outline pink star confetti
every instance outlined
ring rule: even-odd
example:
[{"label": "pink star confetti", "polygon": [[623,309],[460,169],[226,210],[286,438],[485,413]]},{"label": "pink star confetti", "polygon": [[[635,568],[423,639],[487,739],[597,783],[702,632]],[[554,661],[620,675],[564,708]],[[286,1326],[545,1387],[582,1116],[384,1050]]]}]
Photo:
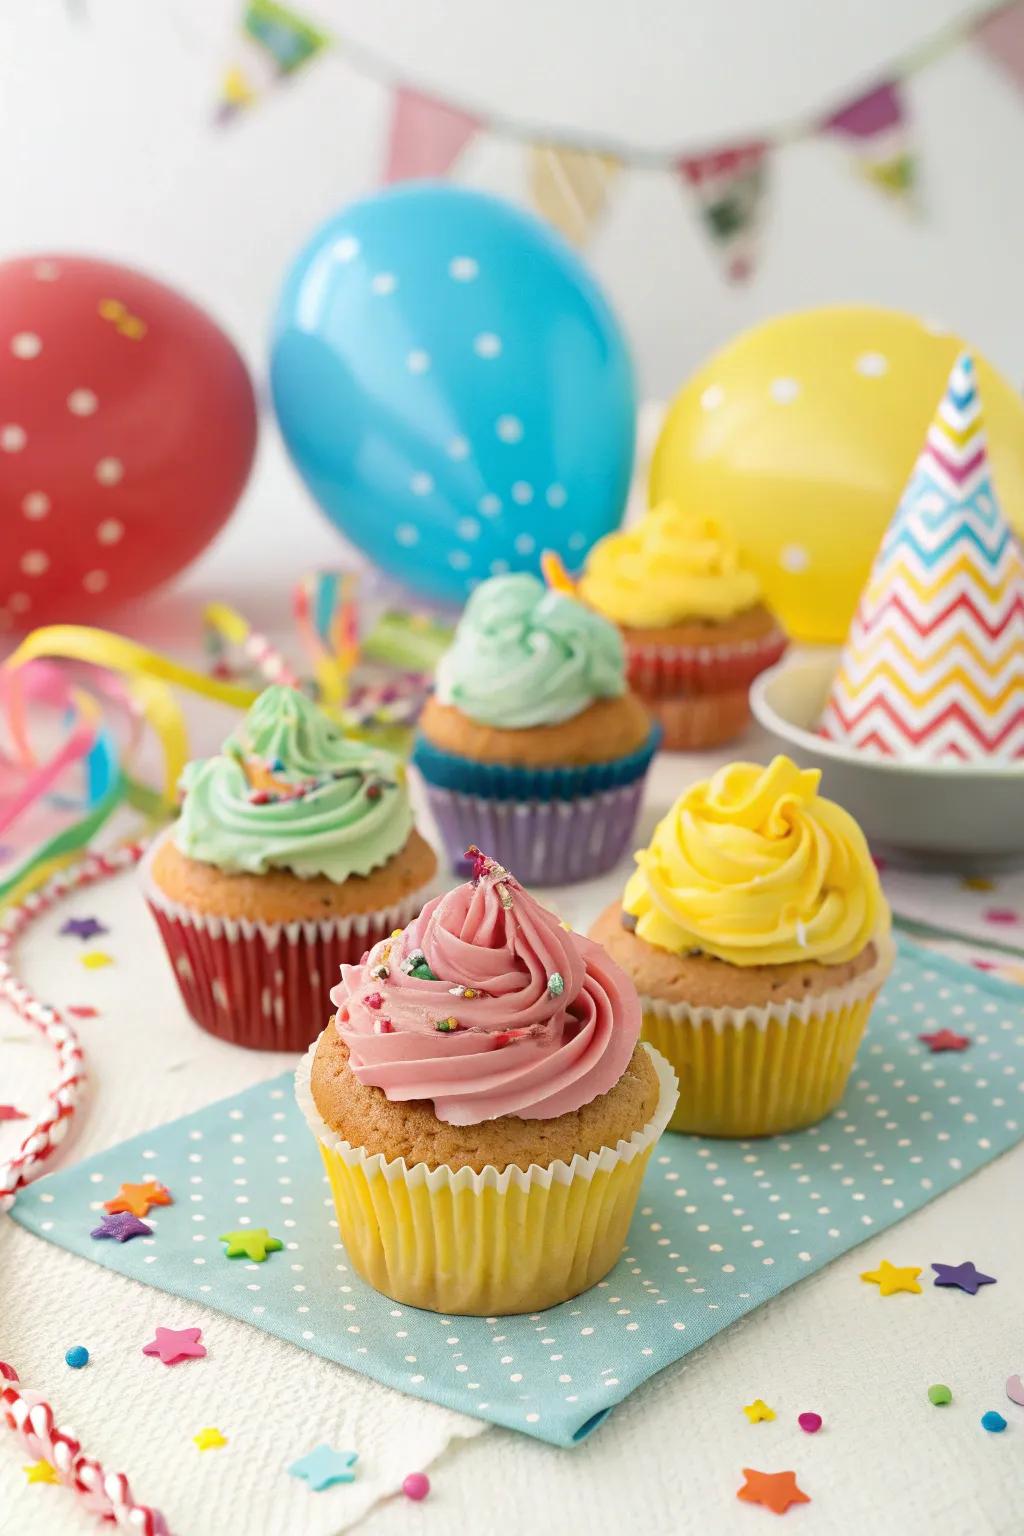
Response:
[{"label": "pink star confetti", "polygon": [[967,1049],[971,1043],[970,1037],[958,1034],[950,1029],[945,1028],[936,1032],[919,1034],[918,1039],[927,1045],[930,1052],[937,1053],[950,1051],[957,1052]]},{"label": "pink star confetti", "polygon": [[202,1330],[198,1328],[190,1328],[179,1330],[157,1327],[154,1339],[142,1347],[142,1351],[145,1355],[158,1356],[163,1364],[170,1366],[187,1359],[205,1357],[207,1353],[205,1346],[199,1342]]},{"label": "pink star confetti", "polygon": [[1022,916],[1016,910],[1009,908],[989,908],[983,914],[984,921],[990,924],[996,925],[1013,926],[1019,924]]},{"label": "pink star confetti", "polygon": [[8,1121],[16,1121],[28,1118],[26,1114],[12,1105],[6,1104],[0,1104],[0,1123]]}]

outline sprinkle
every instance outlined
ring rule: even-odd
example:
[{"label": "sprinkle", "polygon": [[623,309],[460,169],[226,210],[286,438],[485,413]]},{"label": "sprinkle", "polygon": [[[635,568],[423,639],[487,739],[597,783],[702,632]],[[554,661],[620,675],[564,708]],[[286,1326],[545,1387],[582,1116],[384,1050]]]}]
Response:
[{"label": "sprinkle", "polygon": [[916,1279],[922,1271],[918,1266],[894,1266],[884,1259],[875,1271],[862,1272],[860,1277],[863,1281],[878,1284],[881,1296],[886,1297],[901,1292],[908,1292],[921,1295],[921,1288]]},{"label": "sprinkle", "polygon": [[[635,932],[639,918],[635,915],[622,910],[620,918],[621,925],[627,932]],[[568,927],[564,923],[562,927]]]},{"label": "sprinkle", "polygon": [[80,956],[82,965],[88,969],[97,969],[109,966],[114,964],[113,956],[101,951],[90,951]]},{"label": "sprinkle", "polygon": [[419,967],[425,965],[426,961],[424,953],[422,949],[416,949],[411,951],[401,962],[401,969],[405,974],[410,975]]},{"label": "sprinkle", "polygon": [[480,995],[479,990],[464,986],[460,983],[449,988],[449,994],[456,997],[471,1000],[476,998]]},{"label": "sprinkle", "polygon": [[87,1019],[94,1018],[99,1016],[99,1010],[93,1006],[87,1005],[68,1005],[67,1012],[76,1018]]},{"label": "sprinkle", "polygon": [[231,1231],[220,1235],[218,1241],[226,1243],[225,1256],[230,1259],[244,1257],[253,1262],[260,1263],[265,1262],[269,1253],[283,1250],[282,1241],[270,1235],[265,1226],[236,1231]]},{"label": "sprinkle", "polygon": [[565,987],[564,979],[559,972],[554,972],[549,975],[547,983],[547,988],[548,996],[552,998],[560,996],[564,993]]},{"label": "sprinkle", "polygon": [[985,1430],[992,1433],[1001,1433],[1007,1428],[1007,1421],[1001,1414],[994,1410],[990,1410],[983,1414],[980,1423]]},{"label": "sprinkle", "polygon": [[166,1206],[173,1203],[173,1198],[165,1186],[154,1180],[137,1184],[123,1183],[116,1196],[104,1203],[104,1207],[109,1213],[128,1212],[137,1217],[146,1217],[153,1206]]},{"label": "sprinkle", "polygon": [[250,791],[248,795],[248,802],[253,805],[262,806],[276,802],[277,796],[272,794],[269,790],[263,789],[256,789]]},{"label": "sprinkle", "polygon": [[795,934],[797,942],[801,948],[806,948],[808,943],[806,926],[802,920],[797,920],[795,926]]},{"label": "sprinkle", "polygon": [[419,1502],[430,1493],[430,1481],[426,1474],[419,1472],[407,1474],[402,1483],[402,1492],[408,1499]]},{"label": "sprinkle", "polygon": [[68,1349],[65,1354],[65,1361],[68,1366],[74,1369],[81,1369],[88,1363],[90,1358],[88,1349],[80,1344]]},{"label": "sprinkle", "polygon": [[454,1017],[450,1016],[449,1017],[435,1021],[434,1026],[435,1030],[440,1032],[449,1033],[454,1032],[459,1029],[459,1023]]},{"label": "sprinkle", "polygon": [[201,1358],[206,1356],[206,1347],[199,1342],[202,1330],[198,1327],[179,1330],[157,1327],[154,1339],[142,1347],[142,1351],[145,1355],[158,1356],[163,1364],[170,1366],[190,1358]]},{"label": "sprinkle", "polygon": [[123,1212],[105,1216],[97,1227],[90,1232],[92,1239],[112,1239],[122,1243],[126,1242],[137,1236],[150,1236],[153,1230],[148,1224],[129,1212]]},{"label": "sprinkle", "polygon": [[365,788],[365,794],[367,799],[371,801],[376,801],[380,799],[382,794],[382,785],[378,782],[374,781],[367,784]]},{"label": "sprinkle", "polygon": [[58,1484],[59,1480],[56,1472],[52,1465],[45,1460],[41,1459],[34,1463],[23,1467],[29,1484],[39,1483],[50,1484]]},{"label": "sprinkle", "polygon": [[1016,1404],[1024,1407],[1024,1382],[1019,1374],[1009,1376],[1005,1388],[1007,1397]]},{"label": "sprinkle", "polygon": [[933,1053],[940,1053],[948,1051],[958,1052],[964,1050],[970,1046],[972,1042],[969,1036],[959,1034],[947,1028],[935,1032],[920,1034],[917,1038],[927,1045],[928,1049]]},{"label": "sprinkle", "polygon": [[223,1447],[229,1442],[216,1427],[205,1427],[193,1437],[193,1442],[201,1453],[211,1449]]},{"label": "sprinkle", "polygon": [[737,1496],[743,1501],[762,1505],[777,1514],[784,1514],[792,1504],[810,1502],[809,1496],[797,1487],[795,1472],[766,1473],[743,1467],[744,1485],[737,1491]]},{"label": "sprinkle", "polygon": [[355,1474],[353,1469],[358,1459],[357,1452],[335,1451],[325,1443],[321,1443],[303,1457],[289,1465],[287,1469],[289,1475],[306,1482],[312,1491],[320,1492],[337,1483],[352,1483]]},{"label": "sprinkle", "polygon": [[379,993],[370,993],[363,998],[364,1005],[371,1009],[378,1010],[383,1006],[384,1001],[383,996]]},{"label": "sprinkle", "polygon": [[800,1428],[805,1432],[809,1434],[813,1434],[818,1432],[822,1426],[823,1421],[821,1415],[812,1411],[799,1413],[797,1422]]},{"label": "sprinkle", "polygon": [[980,1286],[995,1283],[997,1279],[979,1271],[972,1261],[965,1261],[959,1265],[950,1265],[933,1262],[931,1266],[936,1274],[934,1284],[938,1287],[956,1287],[971,1295],[976,1295]]},{"label": "sprinkle", "polygon": [[391,1019],[382,1017],[374,1021],[373,1032],[379,1035],[393,1032],[393,1025]]},{"label": "sprinkle", "polygon": [[512,910],[513,906],[513,901],[511,893],[504,882],[498,882],[496,887],[503,910]]},{"label": "sprinkle", "polygon": [[762,1399],[758,1398],[748,1405],[744,1405],[743,1410],[749,1423],[754,1424],[762,1421],[767,1422],[775,1419],[775,1413]]},{"label": "sprinkle", "polygon": [[928,1388],[927,1396],[930,1402],[936,1406],[948,1405],[952,1400],[952,1391],[946,1384],[934,1384]]},{"label": "sprinkle", "polygon": [[104,934],[109,931],[103,924],[93,917],[70,918],[62,926],[59,931],[61,936],[73,936],[85,940]]}]

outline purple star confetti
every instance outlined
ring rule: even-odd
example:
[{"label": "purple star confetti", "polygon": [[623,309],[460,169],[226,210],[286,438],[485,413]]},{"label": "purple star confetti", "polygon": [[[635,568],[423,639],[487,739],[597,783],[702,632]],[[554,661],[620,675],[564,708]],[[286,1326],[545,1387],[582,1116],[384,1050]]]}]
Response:
[{"label": "purple star confetti", "polygon": [[62,936],[71,936],[86,941],[94,937],[110,932],[103,924],[93,917],[71,918],[64,923],[59,931]]},{"label": "purple star confetti", "polygon": [[90,1236],[95,1239],[113,1239],[122,1244],[137,1236],[152,1235],[152,1227],[129,1212],[121,1212],[104,1216],[99,1226],[91,1231]]},{"label": "purple star confetti", "polygon": [[989,1276],[979,1271],[972,1261],[966,1261],[956,1266],[933,1262],[931,1266],[936,1274],[934,1286],[956,1287],[971,1295],[975,1295],[981,1285],[996,1283],[996,1277]]}]

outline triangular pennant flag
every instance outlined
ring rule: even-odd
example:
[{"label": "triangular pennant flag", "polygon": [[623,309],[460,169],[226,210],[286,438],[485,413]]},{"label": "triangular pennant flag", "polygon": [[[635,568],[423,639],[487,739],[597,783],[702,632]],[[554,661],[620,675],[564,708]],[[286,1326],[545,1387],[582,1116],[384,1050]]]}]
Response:
[{"label": "triangular pennant flag", "polygon": [[292,11],[272,0],[248,0],[241,21],[241,34],[234,59],[224,74],[216,116],[219,123],[226,122],[252,103],[280,80],[294,73],[322,51],[330,42],[330,38]]},{"label": "triangular pennant flag", "polygon": [[531,147],[529,172],[531,197],[538,212],[565,235],[568,240],[579,247],[585,244],[605,209],[611,185],[621,168],[621,162],[613,156],[555,145],[535,145]]},{"label": "triangular pennant flag", "polygon": [[877,556],[852,625],[820,727],[824,736],[876,754],[928,759],[1024,758],[1024,554],[999,509],[991,480],[981,408],[972,360],[964,353],[956,362],[919,458]]},{"label": "triangular pennant flag", "polygon": [[480,128],[480,122],[469,114],[440,100],[423,94],[403,85],[395,90],[393,98],[387,159],[383,180],[387,184],[402,180],[445,175],[468,143]]},{"label": "triangular pennant flag", "polygon": [[722,256],[725,272],[729,281],[745,281],[753,273],[759,229],[767,184],[767,144],[759,141],[680,160],[679,171],[696,196],[703,223],[713,243]]},{"label": "triangular pennant flag", "polygon": [[984,19],[978,26],[974,34],[975,40],[985,53],[1000,65],[1020,89],[1024,90],[1024,3],[998,11]]},{"label": "triangular pennant flag", "polygon": [[911,147],[909,119],[901,83],[887,82],[873,89],[849,103],[822,123],[823,130],[839,137],[853,153],[859,171],[871,182],[890,195],[910,202],[916,181],[916,161]]}]

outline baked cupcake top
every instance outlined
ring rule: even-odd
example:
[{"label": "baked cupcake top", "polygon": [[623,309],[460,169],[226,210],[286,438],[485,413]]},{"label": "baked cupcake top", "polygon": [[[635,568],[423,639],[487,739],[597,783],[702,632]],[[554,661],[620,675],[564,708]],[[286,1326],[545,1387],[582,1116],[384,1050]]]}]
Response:
[{"label": "baked cupcake top", "polygon": [[361,965],[342,965],[342,980],[330,995],[337,1009],[334,1026],[349,1049],[349,1066],[360,1083],[380,1088],[390,1101],[430,1100],[439,1119],[453,1125],[471,1125],[509,1115],[547,1120],[579,1109],[612,1088],[623,1074],[639,1038],[640,1006],[634,986],[598,945],[570,930],[539,905],[503,867],[472,848],[473,880],[428,903],[413,924],[372,948]]},{"label": "baked cupcake top", "polygon": [[636,854],[637,869],[626,884],[623,912],[641,939],[674,954],[697,950],[738,966],[785,964],[804,960],[839,965],[853,958],[889,926],[889,913],[863,832],[846,810],[818,794],[819,770],[801,770],[787,757],[777,756],[769,766],[735,762],[686,790],[658,825],[648,848]]},{"label": "baked cupcake top", "polygon": [[723,621],[753,607],[760,599],[760,585],[753,573],[741,567],[735,539],[711,517],[666,501],[652,508],[633,526],[605,537],[591,548],[579,586],[580,596],[598,612],[628,628],[659,628],[690,619]]},{"label": "baked cupcake top", "polygon": [[599,699],[618,697],[626,692],[624,651],[621,638],[612,625],[565,592],[551,589],[528,572],[490,578],[473,592],[458,624],[452,646],[438,662],[435,697],[478,723],[512,729],[558,724],[574,717]]},{"label": "baked cupcake top", "polygon": [[403,766],[389,753],[345,736],[340,727],[302,693],[285,685],[265,689],[217,756],[187,764],[181,782],[186,797],[172,835],[180,853],[228,872],[264,873],[271,869],[286,869],[303,878],[322,876],[339,883],[382,866],[405,845],[413,825]]}]

